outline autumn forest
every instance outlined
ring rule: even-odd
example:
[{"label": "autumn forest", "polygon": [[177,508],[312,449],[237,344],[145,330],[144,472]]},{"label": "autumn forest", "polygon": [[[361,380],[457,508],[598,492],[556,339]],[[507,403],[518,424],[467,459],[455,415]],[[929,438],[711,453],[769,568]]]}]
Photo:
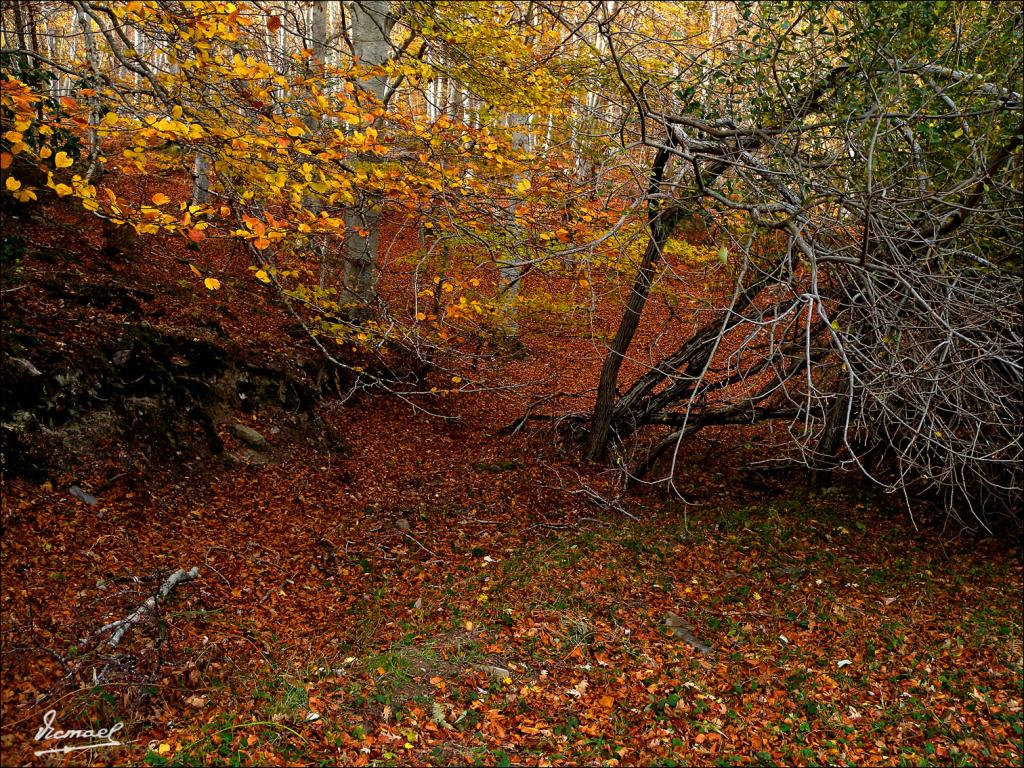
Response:
[{"label": "autumn forest", "polygon": [[5,0],[0,7],[0,757],[4,765],[714,765],[1019,765],[1024,756],[1024,514],[1024,12],[1017,2],[545,0]]}]

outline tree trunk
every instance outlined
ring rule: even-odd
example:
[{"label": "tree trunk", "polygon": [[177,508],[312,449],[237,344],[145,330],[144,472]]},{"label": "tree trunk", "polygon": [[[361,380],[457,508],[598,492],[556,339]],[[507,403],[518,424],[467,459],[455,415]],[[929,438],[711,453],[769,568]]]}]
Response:
[{"label": "tree trunk", "polygon": [[607,450],[620,368],[638,327],[652,284],[654,268],[659,260],[663,248],[672,232],[677,215],[676,210],[671,210],[665,220],[656,219],[651,222],[648,243],[635,279],[629,300],[602,368],[592,422],[587,457],[593,461],[603,458]]},{"label": "tree trunk", "polygon": [[[327,3],[323,0],[316,0],[310,9],[309,40],[313,55],[310,65],[314,70],[312,74],[324,76],[327,65],[327,36],[328,32],[327,21]],[[310,132],[315,133],[320,130],[322,121],[316,110],[314,95],[311,91],[309,97],[309,111],[304,116],[304,122]],[[307,192],[303,199],[303,207],[315,214],[319,214],[322,209],[321,201],[314,195]],[[326,258],[326,248],[320,248],[322,261]]]},{"label": "tree trunk", "polygon": [[343,215],[346,229],[344,251],[344,271],[345,303],[350,305],[348,314],[351,320],[363,323],[373,315],[373,301],[375,296],[376,264],[379,236],[380,213],[367,206],[362,208],[348,208]]},{"label": "tree trunk", "polygon": [[328,3],[324,0],[318,0],[311,6],[310,27],[310,40],[314,60],[319,66],[323,67],[327,65],[327,56],[328,22],[327,9]]},{"label": "tree trunk", "polygon": [[[363,197],[356,205],[345,212],[345,290],[344,301],[352,306],[350,315],[354,321],[364,321],[372,315],[379,234],[380,211],[374,209],[374,203]],[[389,0],[358,0],[350,5],[350,31],[353,54],[360,64],[374,66],[385,64],[391,55],[390,35],[395,19],[389,14]],[[363,79],[359,84],[361,89],[382,103],[385,99],[388,84],[384,76],[373,76]]]},{"label": "tree trunk", "polygon": [[[508,230],[511,237],[505,258],[498,262],[498,282],[499,294],[505,319],[505,334],[511,339],[518,338],[519,331],[515,303],[520,291],[523,269],[523,264],[516,254],[521,236],[521,230],[516,219],[518,204],[513,196],[506,210]],[[520,153],[528,149],[528,116],[521,113],[514,113],[508,118],[509,126],[513,129],[512,138],[512,149]],[[518,185],[524,178],[517,172],[512,179],[512,185]]]},{"label": "tree trunk", "polygon": [[[96,79],[99,74],[100,67],[98,49],[92,26],[92,19],[80,3],[75,3],[77,19],[85,42],[87,61],[92,77],[88,87],[93,88],[97,86]],[[89,165],[85,175],[87,180],[91,180],[98,168],[99,162],[99,142],[97,129],[100,121],[98,101],[94,95],[87,98],[90,107],[88,137],[89,155]]]},{"label": "tree trunk", "polygon": [[[619,370],[635,334],[651,287],[654,268],[659,259],[663,248],[682,214],[682,209],[673,208],[662,213],[653,199],[649,204],[648,221],[649,239],[634,282],[629,300],[602,368],[592,422],[587,457],[592,460],[602,459],[607,450]],[[670,155],[668,149],[659,149],[652,165],[651,180],[648,193],[650,198],[658,192]]]},{"label": "tree trunk", "polygon": [[205,153],[201,151],[196,154],[193,169],[193,182],[192,203],[198,205],[202,205],[210,202],[211,198],[210,189],[210,180],[211,166],[210,157]]}]

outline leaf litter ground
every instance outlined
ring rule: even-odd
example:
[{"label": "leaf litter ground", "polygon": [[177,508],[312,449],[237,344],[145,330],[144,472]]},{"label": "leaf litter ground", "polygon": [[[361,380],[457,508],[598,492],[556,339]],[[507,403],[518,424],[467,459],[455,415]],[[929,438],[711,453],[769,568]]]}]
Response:
[{"label": "leaf litter ground", "polygon": [[[500,434],[542,387],[583,392],[596,380],[601,344],[526,326],[522,359],[489,373],[491,382],[523,388],[440,398],[430,406],[452,419],[425,415],[381,394],[318,404],[319,416],[344,439],[345,451],[325,452],[294,438],[278,410],[234,415],[269,438],[275,461],[265,465],[182,455],[175,466],[144,466],[113,444],[72,473],[37,481],[5,478],[3,502],[3,763],[200,765],[215,764],[707,764],[1019,764],[1022,756],[1022,573],[1018,550],[990,541],[959,541],[928,527],[915,532],[904,514],[855,484],[813,493],[784,474],[756,480],[741,467],[757,453],[740,430],[709,431],[684,467],[687,506],[643,492],[625,498],[627,515],[591,505],[588,488],[612,493],[608,475],[555,450],[548,431]],[[174,242],[146,241],[133,259],[109,259],[89,223],[56,206],[47,218],[18,225],[34,245],[68,252],[64,280],[145,288],[153,294],[141,312],[155,326],[216,338],[257,357],[283,338],[289,319],[231,251],[209,242],[199,255]],[[13,314],[47,341],[83,350],[96,343],[111,310],[57,300],[38,287],[54,265],[29,255],[24,261]],[[33,735],[50,708],[66,729],[125,722],[122,748],[35,758]],[[174,570],[195,565],[202,570],[114,649],[83,642],[103,624],[131,613]],[[224,285],[217,295],[203,290],[182,263],[192,260]],[[670,614],[711,651],[703,654],[665,623]],[[67,492],[73,481],[100,500],[90,506]]]}]

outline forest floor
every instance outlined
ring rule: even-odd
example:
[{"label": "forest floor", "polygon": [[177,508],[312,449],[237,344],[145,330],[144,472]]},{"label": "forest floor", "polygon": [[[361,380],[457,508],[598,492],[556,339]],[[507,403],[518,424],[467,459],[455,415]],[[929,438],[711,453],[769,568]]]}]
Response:
[{"label": "forest floor", "polygon": [[[77,406],[74,436],[38,426],[42,457],[2,479],[2,764],[685,765],[777,764],[1020,765],[1024,750],[1020,549],[1001,542],[956,536],[924,520],[916,530],[903,507],[852,481],[811,492],[801,476],[749,470],[760,449],[739,430],[710,431],[681,467],[686,504],[640,490],[622,498],[619,510],[593,502],[614,492],[610,472],[582,463],[545,429],[502,433],[543,387],[586,393],[596,380],[602,344],[527,326],[517,361],[487,372],[488,391],[435,397],[427,415],[396,396],[373,393],[282,403],[230,401],[210,427],[223,452],[198,451],[203,430],[190,442],[123,421],[131,408],[153,408],[164,390],[134,395],[116,430],[100,403],[113,392],[99,381],[129,334],[160,334],[165,366],[195,373],[211,350],[245,361],[248,373],[316,378],[291,358],[313,353],[287,335],[290,320],[239,257],[208,243],[200,254],[164,240],[113,244],[91,222],[52,202],[4,222],[4,350],[37,369],[18,393],[69,422]],[[48,710],[56,710],[55,728],[100,729],[123,721],[119,747],[36,755],[89,740],[34,740]],[[135,610],[175,569],[200,569],[111,648],[96,631]],[[138,335],[117,363],[146,376]],[[236,422],[258,431],[269,443],[255,452],[240,442]],[[206,292],[187,262],[222,280],[222,291]]]}]

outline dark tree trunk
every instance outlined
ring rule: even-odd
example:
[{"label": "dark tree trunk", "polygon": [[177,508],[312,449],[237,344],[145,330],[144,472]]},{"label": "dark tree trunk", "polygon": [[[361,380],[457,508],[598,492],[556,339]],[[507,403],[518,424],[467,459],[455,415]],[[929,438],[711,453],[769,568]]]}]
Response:
[{"label": "dark tree trunk", "polygon": [[[633,284],[630,297],[603,365],[598,387],[587,452],[587,457],[593,461],[603,458],[607,450],[619,371],[635,334],[647,300],[653,279],[654,268],[659,260],[664,246],[683,214],[683,209],[671,208],[663,212],[659,210],[659,201],[650,199],[648,214],[649,240]],[[668,149],[659,149],[653,163],[649,193],[651,198],[658,192],[670,155]]]}]

